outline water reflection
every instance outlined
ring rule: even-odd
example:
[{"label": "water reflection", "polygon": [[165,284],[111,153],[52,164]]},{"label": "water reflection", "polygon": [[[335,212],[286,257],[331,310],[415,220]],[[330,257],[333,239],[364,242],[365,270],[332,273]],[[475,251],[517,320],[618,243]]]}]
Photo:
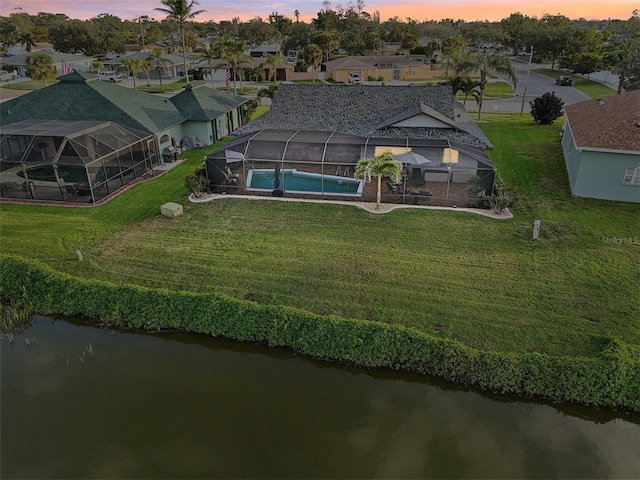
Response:
[{"label": "water reflection", "polygon": [[[182,333],[139,334],[95,328],[78,321],[38,321],[10,347],[5,338],[0,344],[2,364],[2,478],[428,478],[640,478],[640,416],[593,409],[555,406],[481,394],[417,375],[381,370],[360,371],[294,355],[288,351]],[[81,358],[91,341],[96,356]],[[36,337],[31,346],[24,344],[24,336]]]}]

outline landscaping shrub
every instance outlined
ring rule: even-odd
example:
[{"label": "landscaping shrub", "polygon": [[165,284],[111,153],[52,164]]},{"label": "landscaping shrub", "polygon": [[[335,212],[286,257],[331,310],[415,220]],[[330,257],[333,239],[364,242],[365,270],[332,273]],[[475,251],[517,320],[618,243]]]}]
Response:
[{"label": "landscaping shrub", "polygon": [[601,354],[595,358],[556,356],[534,353],[522,354],[482,351],[468,347],[458,342],[428,335],[402,326],[319,315],[288,307],[264,306],[253,302],[236,300],[221,294],[199,294],[108,283],[77,278],[55,271],[45,265],[15,257],[1,256],[0,296],[18,302],[28,298],[34,311],[44,315],[78,315],[98,319],[116,326],[126,326],[150,329],[176,329],[291,348],[311,356],[345,362],[364,367],[386,367],[435,375],[457,383],[500,393],[544,397],[552,400],[623,408],[640,411],[640,363],[638,351],[616,339],[605,338]]}]

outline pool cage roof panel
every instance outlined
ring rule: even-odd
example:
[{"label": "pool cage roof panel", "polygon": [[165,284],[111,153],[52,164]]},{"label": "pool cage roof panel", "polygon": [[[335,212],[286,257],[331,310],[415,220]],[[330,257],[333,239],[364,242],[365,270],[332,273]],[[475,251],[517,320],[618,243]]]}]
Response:
[{"label": "pool cage roof panel", "polygon": [[395,150],[404,148],[408,151],[425,148],[430,149],[454,149],[478,161],[480,165],[492,169],[496,168],[483,150],[445,139],[400,138],[363,137],[337,132],[296,130],[262,130],[237,137],[210,154],[208,158],[225,158],[225,151],[229,150],[241,153],[247,161],[269,161],[280,160],[292,162],[301,161],[330,163],[334,160],[340,163],[354,163],[358,159],[346,158],[331,158],[335,149],[341,146],[347,147],[352,146],[348,151],[363,147],[357,156],[372,156],[378,147],[390,146]]},{"label": "pool cage roof panel", "polygon": [[[0,127],[0,143],[2,150],[2,161],[7,161],[13,163],[34,163],[83,164],[88,165],[104,157],[115,153],[150,136],[150,134],[110,122],[98,121],[72,121],[27,120]],[[9,143],[19,146],[10,146]],[[14,140],[18,142],[9,142]]]}]

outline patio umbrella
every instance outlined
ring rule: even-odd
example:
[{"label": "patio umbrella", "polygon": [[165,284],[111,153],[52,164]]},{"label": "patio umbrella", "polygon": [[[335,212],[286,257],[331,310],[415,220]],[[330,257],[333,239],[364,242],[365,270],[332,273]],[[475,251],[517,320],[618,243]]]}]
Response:
[{"label": "patio umbrella", "polygon": [[414,165],[420,165],[426,163],[431,163],[431,161],[425,157],[412,151],[407,152],[393,156],[393,159],[403,164]]}]

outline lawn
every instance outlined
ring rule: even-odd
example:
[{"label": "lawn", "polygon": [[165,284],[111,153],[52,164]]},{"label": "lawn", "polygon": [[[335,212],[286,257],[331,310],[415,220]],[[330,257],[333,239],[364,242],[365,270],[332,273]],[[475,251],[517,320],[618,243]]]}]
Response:
[{"label": "lawn", "polygon": [[1,87],[13,90],[36,90],[49,86],[54,85],[60,81],[55,79],[53,80],[48,80],[47,85],[45,85],[45,82],[41,80],[30,80],[18,82],[9,83]]},{"label": "lawn", "polygon": [[[2,251],[42,260],[55,268],[80,277],[199,292],[220,292],[266,304],[289,305],[320,313],[406,325],[483,349],[518,352],[531,351],[573,355],[597,354],[605,336],[613,336],[640,345],[638,286],[640,279],[640,246],[636,243],[606,243],[602,238],[638,236],[639,205],[572,198],[558,141],[559,123],[542,127],[519,115],[487,114],[482,126],[496,148],[490,153],[505,181],[516,189],[522,199],[512,220],[496,220],[460,212],[405,209],[384,215],[374,215],[350,206],[227,199],[196,205],[186,202],[183,178],[202,162],[203,151],[188,152],[189,161],[155,180],[137,186],[97,209],[0,205]],[[158,216],[160,204],[173,200],[185,205],[185,215],[172,220]],[[530,240],[534,219],[543,220],[539,241]],[[85,260],[78,263],[74,251],[81,250]]]},{"label": "lawn", "polygon": [[513,88],[509,83],[501,81],[496,82],[491,82],[486,85],[485,90],[485,100],[489,99],[506,98],[510,98],[514,96],[515,92]]},{"label": "lawn", "polygon": [[[593,99],[616,94],[615,90],[600,83],[588,80],[577,75],[573,77],[575,81],[574,87],[581,91]],[[547,68],[537,68],[531,70],[549,77],[555,79],[562,75],[566,75],[566,72],[555,71]]]}]

